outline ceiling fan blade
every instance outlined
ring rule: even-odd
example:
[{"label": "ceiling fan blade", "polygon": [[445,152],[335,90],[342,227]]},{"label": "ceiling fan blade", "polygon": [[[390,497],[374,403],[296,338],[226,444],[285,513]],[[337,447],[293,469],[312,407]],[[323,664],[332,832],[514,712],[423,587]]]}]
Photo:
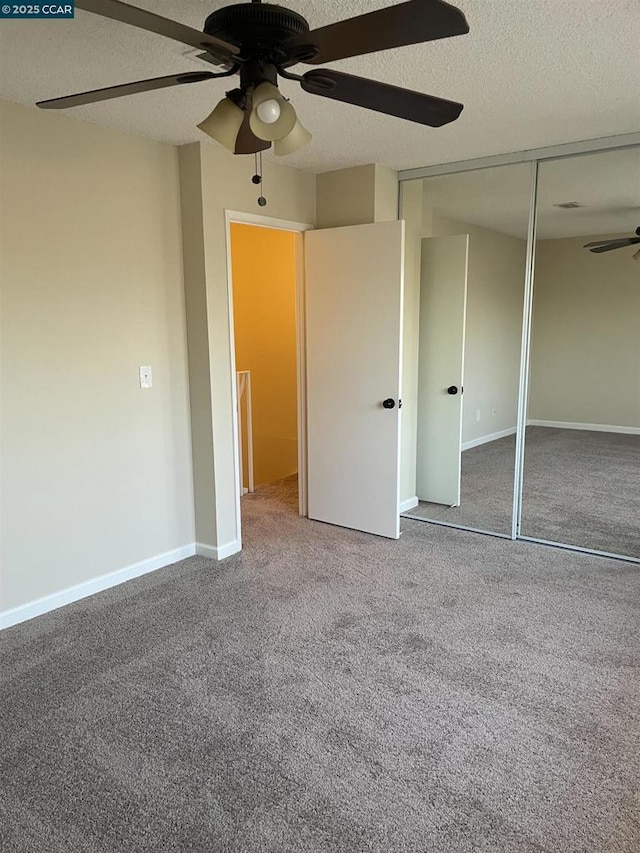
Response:
[{"label": "ceiling fan blade", "polygon": [[267,149],[271,148],[271,142],[262,140],[255,136],[250,127],[249,121],[251,109],[247,108],[244,119],[237,136],[234,154],[254,154]]},{"label": "ceiling fan blade", "polygon": [[630,238],[608,238],[602,239],[584,244],[583,248],[588,248],[605,245],[614,245],[614,244],[623,246],[628,244],[628,240],[633,240],[637,239],[632,237]]},{"label": "ceiling fan blade", "polygon": [[200,72],[190,72],[172,75],[119,85],[38,102],[37,106],[43,109],[63,109],[95,103],[101,101],[185,84],[194,83],[214,78],[217,76],[211,72],[202,71]]},{"label": "ceiling fan blade", "polygon": [[302,88],[309,93],[349,103],[372,110],[433,127],[438,127],[457,119],[464,108],[462,104],[387,84],[327,69],[307,72],[301,79]]},{"label": "ceiling fan blade", "polygon": [[601,253],[610,251],[621,248],[640,244],[640,237],[633,238],[629,238],[622,240],[613,241],[590,249],[591,252],[596,253]]},{"label": "ceiling fan blade", "polygon": [[211,54],[229,62],[230,58],[239,53],[239,49],[233,45],[195,29],[163,17],[143,9],[115,0],[76,0],[75,6],[80,9],[131,25],[172,39],[194,47],[203,49]]},{"label": "ceiling fan blade", "polygon": [[291,56],[295,56],[304,46],[313,45],[319,50],[315,56],[301,60],[309,64],[319,64],[388,49],[469,33],[469,26],[463,13],[456,7],[440,0],[410,0],[405,2],[326,26],[290,40],[284,46]]}]

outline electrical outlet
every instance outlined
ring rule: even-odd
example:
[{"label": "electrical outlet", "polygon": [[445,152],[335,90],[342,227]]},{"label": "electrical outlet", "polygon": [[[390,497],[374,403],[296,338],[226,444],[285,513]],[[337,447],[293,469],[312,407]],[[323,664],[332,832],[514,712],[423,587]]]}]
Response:
[{"label": "electrical outlet", "polygon": [[478,423],[481,419],[481,410],[479,409],[477,410],[476,411],[476,420]]},{"label": "electrical outlet", "polygon": [[152,370],[152,366],[139,366],[139,380],[141,389],[147,389],[152,388],[153,383]]}]

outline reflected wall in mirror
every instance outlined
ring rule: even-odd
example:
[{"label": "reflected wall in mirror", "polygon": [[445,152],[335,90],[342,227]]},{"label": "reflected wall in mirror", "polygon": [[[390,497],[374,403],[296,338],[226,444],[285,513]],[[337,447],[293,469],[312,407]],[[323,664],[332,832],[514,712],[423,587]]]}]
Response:
[{"label": "reflected wall in mirror", "polygon": [[420,310],[417,395],[416,492],[419,504],[408,513],[413,517],[505,534],[511,534],[515,450],[527,236],[531,189],[531,164],[520,164],[427,178],[422,181]]},{"label": "reflected wall in mirror", "polygon": [[540,164],[528,406],[520,535],[615,554],[640,558],[640,252],[640,245],[627,243],[612,250],[591,252],[607,241],[632,237],[640,224],[640,148],[572,157]]}]

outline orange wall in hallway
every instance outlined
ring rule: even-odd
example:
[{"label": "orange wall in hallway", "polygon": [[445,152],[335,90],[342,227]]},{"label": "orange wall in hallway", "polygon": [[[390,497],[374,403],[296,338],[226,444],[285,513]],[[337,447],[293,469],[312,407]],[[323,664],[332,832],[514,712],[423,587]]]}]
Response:
[{"label": "orange wall in hallway", "polygon": [[[296,367],[296,278],[295,233],[236,223],[231,223],[231,243],[236,365],[237,370],[251,370],[255,480],[256,485],[285,477],[297,472],[297,390]],[[245,464],[245,486],[247,481]]]}]

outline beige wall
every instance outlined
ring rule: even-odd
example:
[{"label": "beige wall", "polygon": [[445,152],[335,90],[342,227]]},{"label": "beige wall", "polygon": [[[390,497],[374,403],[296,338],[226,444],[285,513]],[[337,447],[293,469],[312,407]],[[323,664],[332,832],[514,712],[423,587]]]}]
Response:
[{"label": "beige wall", "polygon": [[317,174],[317,228],[337,227],[375,222],[375,165],[370,164],[362,166]]},{"label": "beige wall", "polygon": [[[1,103],[0,107],[1,303],[2,511],[2,610],[11,608],[194,542],[194,531],[181,237],[177,157],[174,148],[23,106]],[[139,390],[138,366],[153,366],[154,388]]]},{"label": "beige wall", "polygon": [[398,220],[399,215],[399,194],[398,175],[396,171],[376,164],[375,169],[374,221],[377,222]]},{"label": "beige wall", "polygon": [[196,537],[202,553],[214,556],[208,549],[222,549],[222,555],[236,547],[237,537],[235,504],[233,407],[232,400],[232,372],[227,267],[226,209],[303,223],[314,223],[316,210],[315,175],[265,160],[264,167],[264,192],[268,200],[267,208],[257,207],[257,188],[251,181],[253,170],[251,157],[234,157],[212,141],[183,146],[179,151],[185,245],[190,238],[186,232],[193,228],[198,256],[185,265],[192,423],[194,427],[193,446],[195,479]]},{"label": "beige wall", "polygon": [[640,428],[640,264],[632,258],[633,250],[622,250],[596,255],[582,248],[585,242],[598,239],[598,234],[577,238],[539,241],[536,248],[533,321],[532,328],[529,418],[550,421]]},{"label": "beige wall", "polygon": [[423,236],[446,236],[465,233],[469,235],[469,246],[463,412],[463,444],[510,429],[516,429],[526,251],[526,241],[488,229],[439,217],[434,212],[429,231]]},{"label": "beige wall", "polygon": [[206,288],[206,270],[204,230],[205,226],[199,145],[179,150],[183,253],[184,289],[186,314],[189,376],[195,527],[196,537],[213,544],[216,540],[215,490],[210,350]]},{"label": "beige wall", "polygon": [[316,223],[318,228],[338,227],[394,220],[398,218],[398,188],[397,173],[390,169],[374,164],[317,174],[317,218]]}]

